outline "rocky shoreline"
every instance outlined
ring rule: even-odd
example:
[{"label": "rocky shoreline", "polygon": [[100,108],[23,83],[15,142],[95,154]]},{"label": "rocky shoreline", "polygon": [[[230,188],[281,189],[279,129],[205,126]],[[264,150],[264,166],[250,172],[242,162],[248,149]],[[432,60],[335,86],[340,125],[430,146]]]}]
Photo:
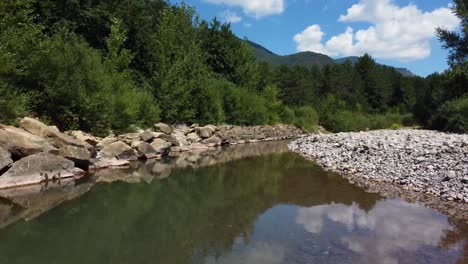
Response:
[{"label": "rocky shoreline", "polygon": [[337,172],[345,177],[352,183],[362,187],[371,192],[377,192],[387,197],[404,199],[413,202],[417,202],[442,211],[456,218],[468,219],[468,135],[449,134],[433,131],[406,129],[402,130],[382,130],[366,132],[313,135],[301,138],[290,143],[289,148],[307,158],[313,160],[325,169]]},{"label": "rocky shoreline", "polygon": [[127,168],[131,162],[140,160],[159,159],[166,155],[177,156],[187,152],[203,152],[224,145],[229,145],[296,138],[303,135],[303,131],[293,126],[287,125],[261,126],[236,126],[226,125],[218,126],[210,125],[202,126],[170,125],[162,123],[156,124],[150,129],[119,135],[113,135],[103,138],[99,138],[81,131],[69,131],[62,133],[56,127],[47,125],[34,118],[24,117],[19,123],[19,128],[0,124],[0,189],[4,189],[43,183],[72,177],[77,179],[97,170],[109,168]]}]

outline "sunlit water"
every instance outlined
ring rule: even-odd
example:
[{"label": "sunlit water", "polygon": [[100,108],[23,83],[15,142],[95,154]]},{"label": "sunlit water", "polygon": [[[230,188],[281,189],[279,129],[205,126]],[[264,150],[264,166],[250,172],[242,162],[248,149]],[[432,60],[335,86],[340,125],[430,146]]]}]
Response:
[{"label": "sunlit water", "polygon": [[[285,142],[267,144],[247,145],[195,155],[185,155],[162,164],[150,162],[143,166],[125,171],[105,171],[78,185],[71,182],[62,182],[60,188],[42,186],[16,193],[13,203],[5,198],[0,200],[0,263],[74,264],[137,263],[243,263],[249,264],[280,263],[382,263],[387,264],[402,263],[467,263],[468,248],[467,244],[468,230],[465,226],[451,224],[445,216],[427,208],[397,200],[387,200],[375,194],[370,194],[348,183],[337,175],[325,172],[312,163],[292,153],[287,152]],[[39,194],[34,194],[40,188],[44,190]]]}]

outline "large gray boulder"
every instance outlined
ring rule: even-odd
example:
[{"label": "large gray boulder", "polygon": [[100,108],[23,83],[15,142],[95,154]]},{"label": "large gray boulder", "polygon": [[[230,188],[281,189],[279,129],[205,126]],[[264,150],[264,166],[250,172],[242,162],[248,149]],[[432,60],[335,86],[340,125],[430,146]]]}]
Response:
[{"label": "large gray boulder", "polygon": [[89,134],[82,131],[76,130],[75,131],[71,131],[67,132],[68,134],[76,139],[87,143],[93,146],[95,146],[99,143],[99,139]]},{"label": "large gray boulder", "polygon": [[172,127],[166,124],[162,123],[156,123],[158,124],[154,124],[154,127],[156,132],[160,132],[164,133],[168,135],[172,133],[173,130]]},{"label": "large gray boulder", "polygon": [[119,136],[118,137],[119,140],[129,145],[130,145],[135,141],[139,141],[141,140],[140,133],[126,133],[128,134],[123,134]]},{"label": "large gray boulder", "polygon": [[117,158],[119,160],[137,160],[138,158],[135,152],[131,147],[126,144],[122,142],[115,142],[111,144],[102,149],[98,154],[98,158],[102,158],[107,159]]},{"label": "large gray boulder", "polygon": [[89,170],[91,155],[92,157],[91,152],[83,148],[68,145],[68,146],[63,147],[60,151],[61,156],[62,156],[74,162],[75,166],[86,171]]},{"label": "large gray boulder", "polygon": [[113,143],[117,142],[119,140],[115,137],[110,136],[101,140],[96,146],[97,149],[100,150],[101,150],[106,147]]},{"label": "large gray boulder", "polygon": [[151,142],[155,137],[155,135],[153,131],[149,129],[147,130],[146,130],[140,133],[140,137],[142,141],[147,142]]},{"label": "large gray boulder", "polygon": [[209,138],[214,134],[215,130],[212,126],[206,126],[204,127],[198,127],[196,128],[196,132],[199,137],[203,139],[208,138]]},{"label": "large gray boulder", "polygon": [[48,153],[39,153],[24,158],[14,163],[12,167],[4,174],[0,178],[0,188],[6,188],[25,185],[35,184],[56,179],[71,177],[84,174],[84,171],[74,167],[74,163],[72,161],[56,155]]},{"label": "large gray boulder", "polygon": [[196,143],[202,140],[201,139],[196,133],[189,133],[188,135],[187,133],[186,140],[191,144]]},{"label": "large gray boulder", "polygon": [[13,159],[12,161],[10,153],[5,150],[1,147],[0,148],[0,171],[1,171],[8,166],[13,163]]},{"label": "large gray boulder", "polygon": [[155,158],[160,157],[154,148],[149,144],[145,142],[140,142],[134,146],[135,150],[139,153],[140,157],[144,158],[145,159],[151,159]]},{"label": "large gray boulder", "polygon": [[220,139],[217,135],[213,136],[209,138],[202,140],[201,143],[205,144],[205,145],[213,147],[216,146],[220,146],[222,142],[221,137]]},{"label": "large gray boulder", "polygon": [[0,145],[4,149],[9,152],[14,159],[18,159],[41,152],[48,152],[56,154],[60,152],[55,148],[44,139],[40,137],[27,132],[21,129],[12,126],[0,125]]},{"label": "large gray boulder", "polygon": [[48,126],[38,120],[33,118],[25,117],[20,122],[21,129],[22,128],[30,133],[43,138],[47,140],[50,144],[57,148],[62,148],[68,145],[84,148],[90,150],[93,148],[91,145],[83,141],[74,138]]},{"label": "large gray boulder", "polygon": [[171,143],[168,142],[162,139],[158,138],[151,143],[151,145],[156,152],[156,153],[161,154],[168,150],[171,146]]}]

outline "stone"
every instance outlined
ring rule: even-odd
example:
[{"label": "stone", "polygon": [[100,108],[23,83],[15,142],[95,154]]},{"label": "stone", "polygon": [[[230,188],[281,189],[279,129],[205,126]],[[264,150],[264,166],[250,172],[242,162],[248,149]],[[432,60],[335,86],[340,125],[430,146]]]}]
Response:
[{"label": "stone", "polygon": [[13,160],[17,160],[24,157],[38,153],[43,152],[47,152],[59,155],[59,150],[55,148],[49,143],[44,139],[40,137],[27,132],[21,129],[12,126],[0,125],[0,145],[2,148],[10,153]]},{"label": "stone", "polygon": [[5,150],[1,147],[0,148],[0,172],[13,163],[13,159],[12,161],[11,157],[10,153]]},{"label": "stone", "polygon": [[69,145],[60,149],[60,155],[74,162],[75,166],[86,171],[89,170],[91,156],[91,152],[83,148],[82,148]]},{"label": "stone", "polygon": [[220,146],[222,142],[222,140],[217,136],[212,136],[212,137],[202,140],[201,143],[202,143],[209,146]]},{"label": "stone", "polygon": [[162,139],[158,138],[151,143],[151,147],[157,152],[155,153],[161,154],[165,152],[171,147],[171,143],[168,142]]},{"label": "stone", "polygon": [[133,161],[138,159],[138,158],[135,152],[131,147],[126,144],[122,142],[115,142],[111,144],[102,149],[98,154],[98,158],[102,158],[107,159],[115,158],[119,160],[126,160]]},{"label": "stone", "polygon": [[87,143],[93,146],[95,146],[99,143],[99,139],[93,136],[92,135],[79,130],[74,130],[76,131],[71,131],[67,132],[68,134],[76,139]]},{"label": "stone", "polygon": [[51,128],[38,120],[33,118],[25,117],[20,122],[20,126],[25,130],[30,133],[43,138],[47,140],[51,145],[57,148],[61,148],[70,145],[83,148],[90,150],[93,148],[91,145],[83,141],[76,139],[57,130]]},{"label": "stone", "polygon": [[171,172],[172,171],[170,166],[166,164],[161,163],[156,163],[153,167],[152,169],[152,173],[156,175],[156,178],[161,180],[162,179],[168,178],[170,176]]},{"label": "stone", "polygon": [[162,123],[158,123],[154,125],[155,131],[157,132],[161,132],[166,134],[167,135],[171,134],[172,132],[172,127],[166,124]]},{"label": "stone", "polygon": [[132,145],[130,144],[134,141],[139,141],[141,140],[140,133],[126,133],[128,134],[123,134],[119,136],[118,135],[118,140],[123,142],[127,144],[128,145]]},{"label": "stone", "polygon": [[96,147],[99,151],[100,150],[113,143],[117,142],[119,140],[115,137],[107,137],[103,139],[96,145]]},{"label": "stone", "polygon": [[84,171],[74,167],[74,163],[72,161],[56,155],[48,153],[38,153],[24,158],[14,163],[12,167],[4,174],[0,178],[0,188],[7,188],[11,187],[35,184],[48,181],[83,175]]},{"label": "stone", "polygon": [[96,170],[100,169],[111,168],[125,168],[129,167],[130,163],[128,160],[118,160],[118,159],[114,157],[115,158],[95,159],[91,159],[90,169]]},{"label": "stone", "polygon": [[207,126],[203,127],[198,127],[196,128],[196,132],[199,137],[203,139],[209,138],[214,134],[215,130],[213,127]]},{"label": "stone", "polygon": [[139,153],[142,158],[147,159],[151,159],[156,158],[160,156],[153,147],[149,144],[145,142],[141,142],[136,145],[135,150]]},{"label": "stone", "polygon": [[195,133],[189,133],[188,135],[187,133],[186,139],[188,142],[192,144],[201,141],[201,138]]},{"label": "stone", "polygon": [[154,132],[151,130],[149,129],[145,131],[140,133],[141,140],[148,143],[152,141],[155,137]]}]

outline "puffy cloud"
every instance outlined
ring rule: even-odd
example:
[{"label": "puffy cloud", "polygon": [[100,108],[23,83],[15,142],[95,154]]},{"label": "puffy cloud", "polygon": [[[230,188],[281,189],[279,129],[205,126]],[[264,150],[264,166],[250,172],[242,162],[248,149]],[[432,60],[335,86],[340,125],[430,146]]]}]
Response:
[{"label": "puffy cloud", "polygon": [[427,58],[431,52],[430,40],[435,37],[435,29],[440,26],[453,31],[459,24],[459,20],[448,7],[443,7],[427,12],[421,11],[416,5],[412,4],[402,7],[397,6],[390,0],[362,0],[348,9],[346,14],[340,16],[338,21],[347,23],[352,22],[366,22],[372,24],[366,29],[354,30],[350,27],[343,33],[332,37],[323,44],[322,39],[323,33],[318,25],[311,25],[315,30],[314,34],[320,38],[310,38],[304,37],[310,34],[310,26],[295,36],[298,51],[310,51],[319,52],[333,56],[358,56],[367,52],[376,58],[391,59],[397,59],[405,61]]},{"label": "puffy cloud", "polygon": [[355,204],[348,206],[341,204],[331,204],[299,209],[296,219],[297,223],[303,225],[305,230],[314,234],[325,232],[324,235],[328,235],[326,228],[327,220],[345,226],[348,231],[341,235],[340,241],[350,249],[361,256],[365,263],[397,263],[396,253],[404,251],[416,251],[428,246],[437,247],[445,234],[451,227],[447,220],[439,217],[435,217],[432,210],[421,206],[395,200],[384,200],[377,203],[373,209],[367,212],[361,209]]},{"label": "puffy cloud", "polygon": [[207,2],[217,4],[225,4],[229,6],[237,6],[241,7],[246,14],[253,16],[258,18],[270,15],[279,14],[284,11],[284,0],[204,0]]},{"label": "puffy cloud", "polygon": [[227,10],[219,14],[220,17],[224,22],[233,24],[238,23],[242,21],[242,17],[240,17],[237,13]]}]

